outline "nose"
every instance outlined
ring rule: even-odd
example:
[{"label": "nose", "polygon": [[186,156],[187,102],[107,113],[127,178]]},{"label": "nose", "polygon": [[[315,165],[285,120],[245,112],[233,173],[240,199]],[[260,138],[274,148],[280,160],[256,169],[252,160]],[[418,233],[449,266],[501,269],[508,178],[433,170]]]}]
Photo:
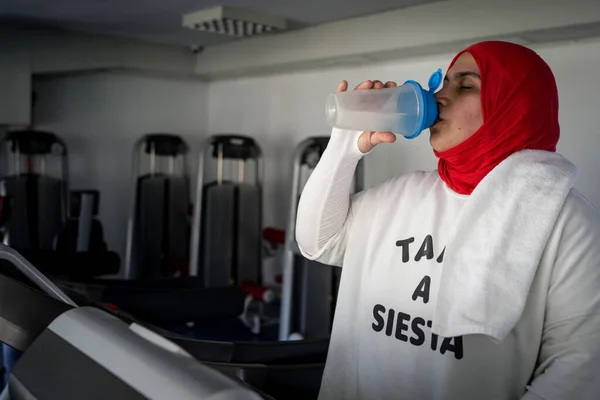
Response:
[{"label": "nose", "polygon": [[448,105],[449,101],[445,88],[443,88],[434,94],[438,108],[444,107],[444,106]]}]

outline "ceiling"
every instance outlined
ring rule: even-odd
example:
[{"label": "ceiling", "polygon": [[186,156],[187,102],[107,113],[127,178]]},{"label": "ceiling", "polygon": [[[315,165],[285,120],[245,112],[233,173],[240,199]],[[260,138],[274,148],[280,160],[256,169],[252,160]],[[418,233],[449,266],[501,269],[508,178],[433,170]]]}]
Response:
[{"label": "ceiling", "polygon": [[182,27],[181,19],[183,14],[219,5],[238,6],[287,18],[291,30],[336,21],[431,2],[435,0],[248,0],[222,0],[218,2],[211,0],[24,0],[0,0],[0,23],[41,26],[90,33],[136,38],[153,43],[189,46],[195,45],[206,46],[239,39],[211,33],[191,31]]}]

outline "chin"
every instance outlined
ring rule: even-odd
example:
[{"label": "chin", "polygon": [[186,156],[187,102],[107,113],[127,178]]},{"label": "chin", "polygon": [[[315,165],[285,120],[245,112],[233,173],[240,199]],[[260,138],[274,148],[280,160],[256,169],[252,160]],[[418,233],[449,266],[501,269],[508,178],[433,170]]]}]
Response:
[{"label": "chin", "polygon": [[440,130],[436,129],[430,129],[430,144],[434,151],[440,152],[444,151],[446,146],[445,145],[443,138],[442,132]]}]

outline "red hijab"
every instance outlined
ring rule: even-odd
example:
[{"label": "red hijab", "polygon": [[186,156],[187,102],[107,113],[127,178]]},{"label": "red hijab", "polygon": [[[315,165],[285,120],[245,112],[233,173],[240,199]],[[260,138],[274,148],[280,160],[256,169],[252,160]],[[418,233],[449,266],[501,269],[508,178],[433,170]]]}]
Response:
[{"label": "red hijab", "polygon": [[456,192],[462,194],[471,194],[480,181],[494,168],[511,154],[526,149],[546,150],[554,152],[560,136],[558,117],[558,93],[554,76],[548,65],[533,51],[525,47],[512,43],[496,41],[489,41],[476,44],[458,53],[451,63],[449,69],[461,54],[467,52],[471,54],[477,63],[481,77],[481,99],[484,124],[466,141],[446,151],[433,153],[439,158],[438,169],[441,178]]}]

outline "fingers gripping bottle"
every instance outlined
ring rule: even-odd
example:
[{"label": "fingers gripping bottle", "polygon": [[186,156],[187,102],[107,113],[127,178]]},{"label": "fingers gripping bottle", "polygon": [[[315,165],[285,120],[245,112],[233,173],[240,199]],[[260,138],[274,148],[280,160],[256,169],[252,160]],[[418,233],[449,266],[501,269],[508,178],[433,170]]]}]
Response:
[{"label": "fingers gripping bottle", "polygon": [[424,90],[419,83],[410,80],[397,87],[372,90],[358,90],[334,93],[329,95],[326,105],[326,114],[329,125],[336,128],[360,131],[390,132],[401,135],[408,139],[413,139],[436,122],[438,114],[437,104],[434,93],[442,82],[442,72],[440,68],[430,78],[428,84],[430,90]]}]

